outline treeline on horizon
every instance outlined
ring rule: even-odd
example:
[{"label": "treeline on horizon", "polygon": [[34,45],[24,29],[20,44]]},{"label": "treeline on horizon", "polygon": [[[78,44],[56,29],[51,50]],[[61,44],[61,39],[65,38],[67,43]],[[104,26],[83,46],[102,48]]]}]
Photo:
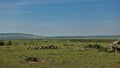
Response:
[{"label": "treeline on horizon", "polygon": [[62,42],[63,43],[67,42],[80,43],[88,43],[92,42],[99,43],[110,43],[118,39],[20,39],[18,40],[0,40],[0,46],[7,46],[11,45],[9,46],[14,45],[40,45],[42,43],[58,43]]}]

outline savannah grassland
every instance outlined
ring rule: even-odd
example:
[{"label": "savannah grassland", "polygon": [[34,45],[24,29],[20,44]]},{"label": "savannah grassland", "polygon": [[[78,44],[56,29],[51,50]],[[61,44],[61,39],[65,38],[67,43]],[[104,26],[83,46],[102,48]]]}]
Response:
[{"label": "savannah grassland", "polygon": [[[112,43],[112,42],[117,39],[38,39],[34,40],[3,40],[6,44],[8,41],[12,41],[12,45],[8,45],[0,46],[0,68],[119,68],[120,66],[120,53],[111,52],[113,53],[111,53],[103,51],[99,51],[98,49],[93,48],[87,49],[89,50],[84,50],[84,47],[89,44],[98,44],[103,47],[105,47]],[[29,57],[37,57],[38,59],[42,59],[46,58],[49,59],[45,62],[41,63],[29,63],[24,60]],[[58,47],[58,49],[37,49],[29,50],[26,48],[30,47],[34,47],[42,46],[46,46],[49,45],[53,45]]]}]

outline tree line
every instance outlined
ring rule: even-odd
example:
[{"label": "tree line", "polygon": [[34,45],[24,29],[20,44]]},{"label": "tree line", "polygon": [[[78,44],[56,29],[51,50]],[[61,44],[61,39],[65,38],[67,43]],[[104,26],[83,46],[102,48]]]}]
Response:
[{"label": "tree line", "polygon": [[0,40],[0,46],[8,45],[12,45],[12,41],[4,42],[6,41]]}]

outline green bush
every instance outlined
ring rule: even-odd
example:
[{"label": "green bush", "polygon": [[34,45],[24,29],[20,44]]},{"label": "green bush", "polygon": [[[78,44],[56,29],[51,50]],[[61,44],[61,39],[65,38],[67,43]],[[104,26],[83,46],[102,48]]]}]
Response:
[{"label": "green bush", "polygon": [[89,44],[83,47],[86,48],[93,48],[99,50],[97,51],[102,51],[107,52],[108,50],[108,48],[102,47],[102,46],[98,44],[95,44],[91,45],[93,44]]},{"label": "green bush", "polygon": [[2,41],[0,41],[0,46],[4,46],[2,45],[6,44]]},{"label": "green bush", "polygon": [[99,49],[104,48],[102,46],[98,44],[95,44],[91,45],[93,44],[89,44],[84,47],[85,48],[92,48]]},{"label": "green bush", "polygon": [[7,45],[12,45],[12,41],[8,41],[9,42],[5,44]]}]

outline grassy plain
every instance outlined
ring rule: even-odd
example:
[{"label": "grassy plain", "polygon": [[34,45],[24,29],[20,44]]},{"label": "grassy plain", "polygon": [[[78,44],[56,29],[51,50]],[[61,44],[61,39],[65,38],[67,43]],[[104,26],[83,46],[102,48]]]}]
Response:
[{"label": "grassy plain", "polygon": [[[104,47],[105,47],[112,43],[112,42],[117,39],[43,39],[37,39],[35,40],[11,40],[12,41],[12,45],[8,45],[0,46],[0,68],[119,68],[120,66],[120,53],[114,53],[103,52],[93,48],[86,50],[78,50],[85,48],[83,47],[89,44],[98,44]],[[37,57],[38,59],[42,59],[47,58],[48,60],[46,62],[34,64],[35,63],[28,63],[24,60],[28,57]],[[43,46],[54,45],[60,48],[57,49],[38,49],[28,50],[28,47],[37,47],[42,45]],[[4,42],[6,42],[11,41],[9,40],[4,40]]]}]

